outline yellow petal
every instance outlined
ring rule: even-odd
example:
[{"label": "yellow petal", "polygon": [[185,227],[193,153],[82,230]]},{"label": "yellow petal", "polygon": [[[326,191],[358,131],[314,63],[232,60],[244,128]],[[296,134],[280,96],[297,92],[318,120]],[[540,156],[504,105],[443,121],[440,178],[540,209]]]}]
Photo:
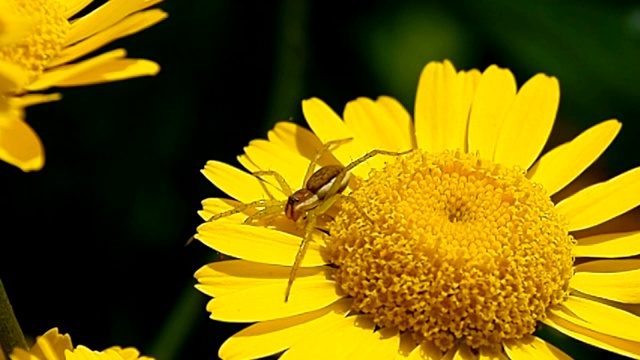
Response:
[{"label": "yellow petal", "polygon": [[73,23],[67,35],[65,45],[66,47],[101,31],[109,28],[129,15],[136,12],[162,2],[162,0],[110,0],[88,14],[83,16]]},{"label": "yellow petal", "polygon": [[[95,66],[85,71],[75,71],[67,77],[57,82],[54,86],[63,87],[68,87],[90,85],[123,80],[138,77],[156,75],[160,70],[159,65],[155,62],[143,59],[114,59],[113,61]],[[67,65],[72,67],[75,65]],[[59,71],[57,69],[52,71]]]},{"label": "yellow petal", "polygon": [[509,358],[501,351],[503,347],[500,347],[500,350],[495,350],[491,348],[485,347],[481,347],[479,350],[479,354],[478,359],[481,360],[509,360]]},{"label": "yellow petal", "polygon": [[12,63],[4,61],[0,61],[0,93],[9,93],[16,89],[21,89],[25,87],[29,81],[29,74],[21,67]]},{"label": "yellow petal", "polygon": [[44,334],[36,338],[35,344],[31,347],[30,351],[18,348],[14,349],[10,357],[13,360],[65,360],[64,352],[73,348],[69,334],[65,334],[63,335],[59,333],[57,327],[49,330]]},{"label": "yellow petal", "polygon": [[543,74],[537,74],[524,84],[518,93],[506,116],[496,145],[494,161],[509,166],[518,166],[522,169],[528,169],[534,162],[540,154],[551,132],[558,109],[560,94],[559,84],[556,78],[547,76]]},{"label": "yellow petal", "polygon": [[[274,170],[284,177],[290,187],[294,191],[303,187],[304,177],[306,173],[309,163],[305,158],[286,149],[265,140],[252,140],[248,146],[244,148],[245,153],[249,158],[253,164],[255,164],[262,170]],[[266,180],[277,185],[275,179],[271,177],[265,177]]]},{"label": "yellow petal", "polygon": [[369,315],[357,315],[341,319],[337,326],[330,330],[320,331],[306,337],[294,345],[280,357],[281,360],[304,359],[333,359],[337,360],[344,359],[356,359],[360,358],[355,351],[360,343],[373,332],[375,326]]},{"label": "yellow petal", "polygon": [[588,129],[571,141],[561,145],[553,149],[541,157],[528,173],[531,181],[542,184],[545,188],[549,196],[554,194],[563,188],[572,181],[594,162],[606,149],[617,135],[621,127],[621,123],[616,120],[609,120],[603,122]]},{"label": "yellow petal", "polygon": [[[284,284],[288,279],[291,268],[289,267],[256,263],[242,260],[229,260],[210,263],[197,270],[194,276],[200,283],[194,286],[202,292],[210,296],[215,297],[221,296],[236,291],[243,290],[248,288],[274,284]],[[325,267],[300,268],[296,274],[296,281],[305,279],[320,280],[330,280],[335,270],[329,267]]]},{"label": "yellow petal", "polygon": [[603,272],[607,273],[627,271],[634,270],[640,268],[640,259],[618,259],[612,260],[608,259],[606,260],[597,260],[579,264],[574,268],[576,272]]},{"label": "yellow petal", "polygon": [[557,316],[554,312],[548,312],[548,316],[542,322],[567,335],[591,345],[619,354],[633,358],[640,358],[640,343],[615,337],[607,334],[597,332],[593,330],[587,325],[581,326]]},{"label": "yellow petal", "polygon": [[582,190],[557,204],[556,208],[558,212],[565,215],[569,221],[569,231],[575,231],[593,227],[624,213],[640,204],[640,167],[626,172],[608,181],[593,185]]},{"label": "yellow petal", "polygon": [[337,301],[345,296],[334,281],[322,280],[303,279],[294,283],[293,289],[290,297],[286,303],[284,298],[287,280],[283,280],[281,284],[275,284],[245,289],[223,295],[210,301],[207,306],[207,311],[211,312],[211,318],[219,321],[232,322],[252,322],[278,319],[305,313],[323,308]]},{"label": "yellow petal", "polygon": [[[321,100],[316,98],[311,98],[302,102],[303,113],[308,123],[311,128],[323,143],[334,140],[353,138],[353,140],[345,144],[339,146],[332,152],[337,159],[343,164],[347,164],[367,153],[370,149],[357,138],[355,134],[350,130],[333,110]],[[371,168],[378,168],[383,166],[385,163],[378,158],[373,158],[354,169],[353,173],[361,177],[366,177]]]},{"label": "yellow petal", "polygon": [[400,339],[398,331],[394,328],[384,328],[368,334],[362,338],[358,348],[354,350],[350,358],[367,360],[372,359],[393,359],[398,352],[398,350]]},{"label": "yellow petal", "polygon": [[241,154],[236,157],[236,158],[241,165],[248,171],[252,173],[256,171],[259,171],[260,169],[256,164],[252,162],[246,154]]},{"label": "yellow petal", "polygon": [[208,161],[202,172],[208,180],[225,193],[241,202],[246,203],[262,199],[270,199],[269,193],[276,199],[285,199],[286,197],[282,192],[275,187],[259,180],[255,177],[228,164],[216,161]]},{"label": "yellow petal", "polygon": [[635,304],[640,304],[640,269],[630,271],[607,273],[577,272],[570,280],[570,287],[583,293],[601,298],[624,303]]},{"label": "yellow petal", "polygon": [[94,0],[66,0],[64,4],[66,10],[65,15],[65,16],[68,20],[70,18],[79,12]]},{"label": "yellow petal", "polygon": [[422,359],[435,360],[442,359],[443,355],[439,348],[435,346],[436,345],[429,341],[423,341],[419,346],[415,347],[409,356],[407,360],[424,360]]},{"label": "yellow petal", "polygon": [[46,66],[50,68],[68,63],[92,52],[117,39],[125,37],[143,30],[167,18],[168,14],[160,9],[155,9],[133,14],[114,25],[97,34],[74,45],[65,48]]},{"label": "yellow petal", "polygon": [[74,64],[59,67],[45,72],[38,79],[26,86],[26,89],[32,91],[40,91],[57,85],[64,80],[103,65],[126,56],[126,51],[123,49],[117,49]]},{"label": "yellow petal", "polygon": [[[24,171],[29,171],[40,170],[44,164],[44,149],[38,136],[28,124],[22,120],[22,110],[13,108],[0,109],[0,159],[19,168]],[[13,107],[7,104],[6,107]]]},{"label": "yellow petal", "polygon": [[416,343],[412,337],[410,333],[405,331],[400,335],[398,351],[396,355],[391,359],[400,360],[406,360],[410,357],[413,350],[417,347]]},{"label": "yellow petal", "polygon": [[15,97],[11,98],[11,103],[17,106],[22,108],[34,105],[50,102],[57,101],[62,98],[61,94],[57,93],[50,94],[27,94],[19,97]]},{"label": "yellow petal", "polygon": [[453,124],[454,106],[456,95],[457,73],[450,61],[446,60],[442,62],[429,62],[420,75],[415,104],[415,128],[417,144],[419,148],[432,152],[439,152],[445,150],[446,139],[461,134],[452,134],[450,126],[457,128],[457,124]]},{"label": "yellow petal", "polygon": [[520,340],[511,339],[503,341],[505,351],[510,359],[515,360],[524,360],[529,359],[533,360],[540,359],[561,359],[571,360],[571,358],[563,352],[551,344],[533,335],[526,335]]},{"label": "yellow petal", "polygon": [[640,333],[636,330],[640,328],[640,317],[619,309],[594,301],[572,296],[570,296],[556,308],[549,309],[548,311],[565,320],[582,327],[585,327],[597,332],[640,343]]},{"label": "yellow petal", "polygon": [[[268,132],[268,140],[275,145],[288,149],[293,152],[298,154],[310,161],[314,158],[323,145],[316,135],[310,131],[292,122],[278,122],[273,129]],[[320,166],[332,165],[341,163],[330,153],[325,153],[318,162]]]},{"label": "yellow petal", "polygon": [[[255,262],[278,265],[291,266],[296,255],[301,241],[300,237],[279,231],[254,226],[210,222],[199,225],[197,239],[217,251],[233,257]],[[321,257],[320,246],[312,241],[300,266],[307,267],[320,266],[328,263]]]},{"label": "yellow petal", "polygon": [[456,84],[456,94],[454,98],[452,121],[448,126],[447,134],[449,134],[445,140],[445,148],[450,149],[460,149],[467,152],[468,148],[468,134],[469,118],[472,102],[474,98],[477,87],[481,77],[481,73],[477,69],[473,69],[467,72],[463,71],[458,72]]},{"label": "yellow petal", "polygon": [[369,148],[376,148],[394,151],[404,151],[412,148],[411,139],[409,131],[410,118],[406,110],[403,116],[399,119],[394,118],[398,112],[392,111],[386,107],[387,105],[396,106],[389,97],[385,102],[378,101],[374,101],[368,98],[362,97],[349,102],[346,106],[344,112],[344,122],[349,129]]},{"label": "yellow petal", "polygon": [[288,348],[295,343],[315,332],[320,331],[337,326],[350,309],[352,299],[342,299],[322,309],[285,318],[261,322],[252,325],[235,334],[225,341],[220,348],[218,354],[221,359],[228,360],[235,360],[261,358],[278,353]]},{"label": "yellow petal", "polygon": [[477,86],[471,107],[468,134],[468,144],[469,152],[474,152],[479,151],[480,155],[486,158],[493,158],[499,135],[502,128],[508,110],[516,96],[516,83],[513,74],[507,69],[502,69],[494,65],[487,68],[483,73]]},{"label": "yellow petal", "polygon": [[453,357],[454,360],[475,360],[476,358],[475,354],[473,353],[469,347],[469,346],[464,343],[461,343],[459,347],[455,353]]},{"label": "yellow petal", "polygon": [[632,232],[605,234],[578,239],[578,243],[573,250],[573,256],[580,257],[616,258],[628,257],[640,254],[640,231],[634,231]]},{"label": "yellow petal", "polygon": [[379,96],[376,101],[379,107],[384,107],[387,112],[389,112],[390,116],[395,122],[394,128],[396,128],[399,132],[396,136],[396,141],[399,145],[398,151],[401,149],[417,148],[414,125],[410,115],[402,104],[394,98],[387,96]]}]

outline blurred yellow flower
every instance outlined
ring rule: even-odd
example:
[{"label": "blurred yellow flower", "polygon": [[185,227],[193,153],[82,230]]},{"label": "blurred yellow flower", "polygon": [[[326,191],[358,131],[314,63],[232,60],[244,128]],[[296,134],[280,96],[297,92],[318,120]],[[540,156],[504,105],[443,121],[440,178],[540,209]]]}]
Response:
[{"label": "blurred yellow flower", "polygon": [[[606,120],[540,157],[555,121],[560,96],[558,80],[543,74],[535,75],[519,89],[511,72],[493,65],[485,70],[456,71],[450,61],[429,63],[422,72],[417,92],[414,119],[396,100],[384,96],[374,100],[359,98],[347,104],[343,120],[321,100],[314,98],[302,102],[303,112],[313,133],[291,123],[278,123],[265,140],[253,140],[237,160],[249,171],[274,170],[295,188],[301,188],[307,166],[323,143],[337,139],[354,138],[322,158],[318,165],[348,164],[374,148],[395,151],[417,149],[409,154],[390,158],[376,157],[352,170],[356,179],[345,192],[353,201],[343,202],[323,231],[317,231],[300,268],[288,302],[283,301],[287,280],[302,234],[284,215],[267,223],[242,224],[258,207],[200,225],[196,238],[208,246],[239,260],[210,263],[196,272],[199,290],[213,298],[206,308],[217,321],[255,323],[229,338],[218,351],[222,359],[253,359],[284,352],[281,359],[385,359],[494,358],[498,359],[569,358],[562,351],[533,334],[541,322],[586,343],[629,357],[640,358],[640,317],[616,307],[615,303],[640,304],[640,261],[625,259],[640,254],[640,231],[574,238],[575,231],[591,228],[632,209],[640,203],[640,167],[609,180],[589,187],[556,204],[550,198],[588,168],[612,142],[622,126],[617,120]],[[200,214],[204,219],[258,199],[286,199],[282,187],[220,162],[210,160],[202,172],[213,184],[237,200],[206,199]]]},{"label": "blurred yellow flower", "polygon": [[36,338],[36,342],[32,348],[28,351],[17,347],[10,356],[11,360],[115,360],[153,360],[153,358],[140,355],[139,351],[132,347],[124,348],[115,346],[102,351],[93,351],[84,346],[80,345],[74,348],[68,334],[63,335],[59,333],[57,328],[53,328],[43,335]]},{"label": "blurred yellow flower", "polygon": [[52,87],[64,87],[88,85],[156,74],[160,67],[150,60],[126,58],[126,50],[118,49],[81,61],[73,62],[112,41],[141,31],[166,18],[167,14],[159,9],[143,10],[163,0],[109,0],[86,15],[78,17],[73,17],[90,4],[92,0],[0,0],[0,159],[10,163],[25,171],[38,170],[44,165],[44,152],[37,134],[24,122],[23,105],[31,105],[60,98],[48,96],[32,98],[28,101],[14,100],[29,92],[46,90]]}]

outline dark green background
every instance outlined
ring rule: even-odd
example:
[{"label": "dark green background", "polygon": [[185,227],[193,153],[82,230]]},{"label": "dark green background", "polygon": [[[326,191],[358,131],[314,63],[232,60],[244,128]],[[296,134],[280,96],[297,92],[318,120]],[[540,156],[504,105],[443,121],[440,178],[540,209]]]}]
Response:
[{"label": "dark green background", "polygon": [[[214,252],[198,243],[184,249],[183,244],[200,222],[196,214],[202,199],[223,195],[198,172],[210,158],[236,164],[235,157],[251,139],[262,137],[276,121],[290,119],[303,124],[299,101],[312,96],[323,98],[340,114],[346,102],[360,96],[395,95],[411,112],[420,69],[430,60],[451,59],[458,69],[484,68],[493,63],[512,69],[520,85],[538,71],[559,77],[562,95],[559,115],[550,144],[560,144],[602,120],[618,117],[624,124],[620,135],[585,182],[598,181],[640,165],[636,151],[640,129],[640,5],[635,1],[493,1],[415,2],[263,1],[169,0],[159,6],[170,13],[169,19],[143,32],[109,45],[105,50],[124,46],[132,57],[153,59],[163,66],[159,76],[73,89],[62,89],[64,100],[28,109],[28,122],[41,136],[47,151],[47,164],[41,172],[25,174],[7,164],[0,164],[3,212],[0,273],[24,332],[34,336],[56,326],[70,334],[75,342],[98,350],[114,344],[134,345],[159,359],[215,359],[220,342],[243,326],[213,322],[204,308],[207,298],[194,289],[193,271],[214,258]],[[596,359],[606,355],[547,330],[543,335],[577,358]]]}]

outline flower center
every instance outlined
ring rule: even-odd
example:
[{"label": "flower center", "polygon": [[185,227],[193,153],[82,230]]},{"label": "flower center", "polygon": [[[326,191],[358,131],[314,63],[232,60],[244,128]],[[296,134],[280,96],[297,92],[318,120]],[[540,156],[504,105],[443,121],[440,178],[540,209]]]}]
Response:
[{"label": "flower center", "polygon": [[[372,315],[378,327],[394,327],[411,333],[416,341],[430,340],[444,351],[461,341],[474,348],[482,346],[498,346],[502,340],[520,338],[535,331],[537,322],[544,319],[546,308],[562,301],[567,294],[573,263],[571,251],[576,241],[568,233],[566,221],[558,214],[543,187],[528,180],[523,172],[482,159],[478,155],[453,152],[430,154],[417,150],[410,154],[397,158],[383,169],[374,172],[350,195],[361,209],[346,201],[329,229],[330,235],[328,246],[331,261],[338,267],[334,278],[353,299],[353,310]],[[362,215],[363,210],[374,221],[368,220]]]},{"label": "flower center", "polygon": [[18,42],[7,45],[0,46],[0,61],[5,61],[19,66],[28,72],[30,80],[37,78],[44,70],[48,62],[58,54],[63,47],[70,25],[65,16],[65,7],[57,0],[5,0],[9,6],[14,7],[15,12],[31,20],[33,26],[27,36]]}]

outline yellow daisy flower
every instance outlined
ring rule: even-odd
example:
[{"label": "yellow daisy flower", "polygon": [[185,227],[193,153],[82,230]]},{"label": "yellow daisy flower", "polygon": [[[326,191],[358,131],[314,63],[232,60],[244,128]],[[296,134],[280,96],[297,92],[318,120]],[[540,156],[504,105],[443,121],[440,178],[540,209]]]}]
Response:
[{"label": "yellow daisy flower", "polygon": [[[640,317],[620,309],[625,304],[640,304],[640,261],[627,258],[640,254],[640,232],[615,233],[574,239],[575,231],[594,227],[637,206],[640,202],[640,167],[589,187],[556,204],[549,198],[570,183],[601,155],[622,127],[616,119],[603,122],[539,157],[552,128],[559,103],[559,85],[556,78],[538,73],[518,89],[511,71],[494,66],[481,71],[456,71],[450,61],[428,63],[420,77],[413,119],[396,100],[383,96],[374,101],[363,97],[348,103],[342,119],[317,97],[302,102],[303,112],[312,132],[288,122],[278,123],[265,140],[253,140],[237,160],[249,171],[274,170],[294,187],[302,188],[306,168],[324,142],[339,139],[354,138],[321,158],[318,165],[347,164],[373,149],[414,150],[403,156],[372,158],[352,170],[355,180],[344,193],[353,201],[343,202],[322,230],[316,230],[286,303],[283,298],[290,269],[300,244],[302,232],[283,215],[269,222],[241,224],[256,208],[201,224],[195,237],[210,248],[239,259],[212,263],[196,271],[197,289],[213,297],[206,308],[217,321],[255,323],[229,338],[218,351],[222,359],[251,359],[284,352],[281,359],[391,359],[488,358],[515,359],[548,358],[565,359],[569,356],[533,334],[541,322],[583,342],[626,356],[640,357]],[[206,199],[200,214],[204,219],[246,203],[262,199],[284,199],[278,187],[224,163],[210,160],[202,172],[216,186],[237,200]],[[575,258],[606,258],[601,260],[575,262]]]},{"label": "yellow daisy flower", "polygon": [[[12,98],[30,92],[46,90],[52,87],[64,87],[88,85],[156,74],[160,67],[150,60],[126,58],[126,50],[118,49],[84,60],[76,61],[114,40],[139,32],[166,18],[167,14],[159,9],[143,10],[157,4],[163,0],[110,0],[83,17],[74,16],[90,4],[92,0],[0,0],[0,80],[0,158],[26,171],[37,170],[44,165],[44,154],[37,134],[24,122],[22,107],[11,109]],[[40,96],[27,101],[30,105],[59,98]],[[33,146],[22,144],[17,139],[24,140]]]},{"label": "yellow daisy flower", "polygon": [[117,346],[111,347],[103,351],[93,351],[84,346],[80,345],[74,348],[68,334],[63,335],[59,333],[57,328],[53,328],[43,335],[36,338],[36,344],[28,351],[17,347],[10,356],[10,360],[110,360],[153,360],[153,357],[140,356],[139,351],[132,347],[122,348]]}]

